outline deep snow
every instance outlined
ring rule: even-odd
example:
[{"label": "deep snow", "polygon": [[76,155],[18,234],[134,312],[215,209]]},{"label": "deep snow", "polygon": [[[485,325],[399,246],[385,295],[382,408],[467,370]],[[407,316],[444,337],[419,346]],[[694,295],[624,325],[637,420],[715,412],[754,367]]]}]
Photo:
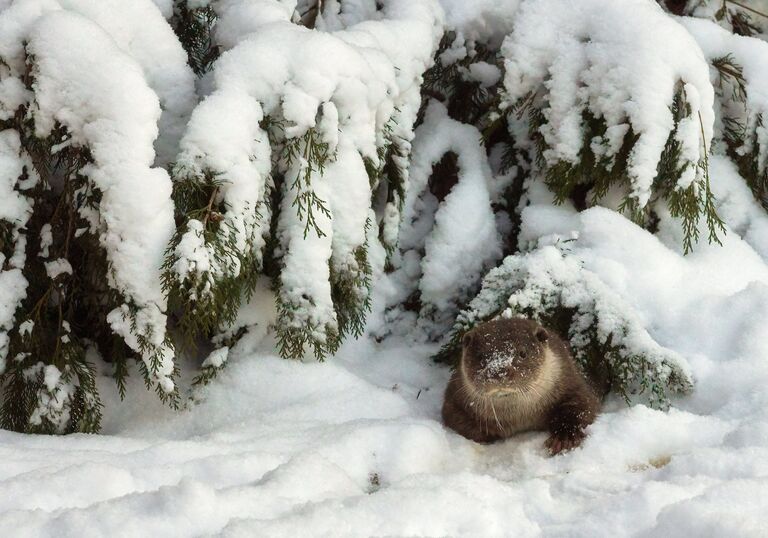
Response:
[{"label": "deep snow", "polygon": [[[542,448],[546,433],[528,433],[498,444],[479,446],[442,428],[438,412],[449,371],[427,360],[434,348],[395,338],[378,345],[367,339],[347,343],[335,358],[324,363],[286,361],[260,351],[239,357],[234,351],[219,379],[196,395],[196,403],[180,413],[169,410],[138,385],[132,386],[127,401],[119,406],[113,383],[104,377],[101,387],[107,404],[103,435],[33,436],[0,431],[0,536],[333,536],[366,535],[495,536],[766,536],[768,475],[768,347],[763,336],[768,320],[768,272],[763,259],[733,232],[726,237],[724,247],[702,245],[686,257],[608,209],[595,208],[578,215],[563,209],[561,215],[542,220],[536,213],[553,209],[533,204],[524,214],[523,236],[569,235],[585,263],[638,311],[655,340],[687,357],[697,383],[692,395],[674,400],[668,413],[610,399],[582,448],[551,459]],[[677,245],[672,229],[661,232]]]},{"label": "deep snow", "polygon": [[[493,536],[768,536],[768,345],[763,337],[768,321],[768,219],[728,160],[713,155],[710,169],[719,212],[730,228],[722,246],[699,245],[691,255],[681,256],[681,233],[659,206],[662,221],[656,237],[607,209],[594,208],[580,214],[567,207],[554,207],[542,184],[529,184],[520,241],[526,248],[566,241],[581,263],[635,315],[654,341],[683,358],[696,384],[691,395],[674,399],[667,412],[610,398],[581,449],[551,459],[543,448],[545,432],[528,433],[494,445],[476,445],[443,428],[438,415],[449,370],[428,360],[437,347],[414,342],[399,330],[379,344],[368,338],[349,342],[327,363],[285,361],[274,356],[269,340],[258,350],[233,349],[219,378],[178,412],[166,408],[133,374],[127,401],[121,404],[106,365],[98,383],[106,404],[102,435],[36,436],[0,431],[0,536],[358,536],[362,535]],[[113,21],[122,38],[92,51],[111,69],[124,61],[137,106],[105,107],[121,114],[113,124],[133,126],[140,135],[128,161],[144,171],[118,187],[135,189],[136,178],[157,179],[157,189],[171,189],[166,173],[154,165],[154,150],[172,154],[191,102],[192,80],[179,47],[166,50],[180,74],[166,78],[166,62],[140,48],[142,32],[158,27],[138,10],[123,25]],[[457,187],[473,196],[447,198],[442,216],[434,215],[438,234],[416,230],[428,256],[418,271],[428,278],[420,287],[438,304],[441,289],[464,289],[460,279],[496,255],[488,204],[495,192],[484,163],[472,158],[480,149],[472,127],[458,153],[468,169]],[[630,103],[618,88],[635,80],[615,69],[618,55],[605,47],[618,40],[634,58],[634,32],[604,31],[595,42],[576,39],[591,20],[537,1],[529,3],[530,33],[516,32],[506,48],[532,51],[547,34],[535,21],[569,22],[570,38],[549,40],[565,51],[574,41],[597,61],[586,88],[611,88],[613,112]],[[388,87],[403,99],[404,124],[411,124],[421,98],[413,82],[424,71],[437,37],[430,16],[418,30],[404,25],[386,41],[393,56],[421,51],[412,69],[371,71],[364,78],[381,82],[373,102],[391,114]],[[515,0],[479,0],[464,11],[465,0],[441,0],[449,13],[446,24],[463,38],[500,42],[512,29]],[[156,214],[165,232],[153,234],[131,225],[130,244],[149,253],[122,282],[144,281],[158,304],[157,274],[148,270],[166,245],[171,223],[168,195],[148,196],[145,188],[129,221],[143,223]],[[642,41],[664,51],[665,62],[650,61],[666,75],[638,81],[675,80],[679,70],[699,88],[703,106],[712,100],[705,60],[694,46],[696,62],[671,45],[693,41],[678,28],[669,40]],[[69,59],[84,42],[68,38],[67,47],[45,46],[47,33],[37,32],[31,46],[42,43],[40,85],[56,89],[57,64],[81,72]],[[188,131],[182,149],[204,145],[252,181],[249,153],[221,156],[223,138],[209,136],[204,106],[192,118],[201,129]],[[221,19],[229,30],[229,58],[256,57],[260,39],[235,7]],[[104,43],[102,31],[54,8],[44,21],[51,34],[80,35],[88,28]],[[333,43],[351,50],[361,73],[367,73],[371,56],[365,32],[342,31]],[[269,69],[245,70],[234,60],[224,62],[210,91],[218,91],[254,73],[285,81]],[[390,280],[376,275],[376,298],[383,305],[406,289],[394,278],[412,277],[416,258]],[[94,178],[107,185],[113,165],[124,174],[125,147],[119,153],[95,153]],[[27,32],[11,10],[0,22],[0,35],[17,48],[17,68],[24,66],[17,32]],[[237,89],[232,100],[233,125],[259,122],[253,94],[245,117]],[[90,103],[91,94],[110,81],[110,69],[91,70],[80,101]],[[0,328],[6,327],[19,289],[0,285]],[[367,128],[359,141],[374,155],[377,142],[366,106],[354,123]],[[52,124],[68,95],[53,92],[38,113]],[[3,214],[20,220],[29,210],[25,201],[2,195]],[[659,101],[643,120],[665,120],[667,100]],[[561,51],[544,49],[535,55],[541,71]],[[298,260],[294,274],[312,284],[321,281]],[[9,85],[1,97],[17,107],[22,87]],[[658,16],[643,21],[648,28],[673,25],[646,1]],[[371,319],[371,331],[380,335],[385,321],[379,308]],[[564,69],[563,99],[572,98],[573,78]],[[646,180],[655,169],[656,152],[642,160]],[[496,73],[485,65],[471,75],[491,82]],[[19,140],[6,133],[0,143],[18,153]],[[158,118],[170,135],[153,145]],[[0,162],[14,179],[22,161]],[[625,25],[638,25],[623,12],[606,10]],[[253,132],[230,130],[227,134],[253,143]],[[492,250],[469,251],[482,235]],[[352,68],[328,54],[323,59],[334,68]],[[321,247],[323,264],[333,249],[330,237]],[[569,141],[568,131],[552,129],[553,140]],[[255,200],[261,188],[229,199]],[[221,351],[209,355],[208,365],[225,362]],[[344,253],[365,238],[361,235],[342,244]],[[296,87],[288,104],[303,111]],[[46,4],[81,6],[77,0],[52,0]],[[107,131],[74,131],[85,140]],[[108,26],[110,9],[93,11]],[[465,212],[477,218],[470,238]],[[401,326],[416,321],[406,313],[396,320]],[[335,105],[369,90],[357,88]],[[58,379],[52,369],[45,379],[55,388]],[[745,64],[745,73],[759,72],[759,64]],[[450,248],[459,246],[464,257],[456,261]],[[337,141],[353,155],[351,139]],[[427,181],[416,166],[414,184]],[[330,92],[308,102],[330,102]],[[667,133],[648,127],[662,143]],[[67,269],[52,260],[51,273]],[[157,0],[168,14],[170,2]],[[433,221],[428,211],[420,223]],[[413,9],[408,0],[395,4]]]}]

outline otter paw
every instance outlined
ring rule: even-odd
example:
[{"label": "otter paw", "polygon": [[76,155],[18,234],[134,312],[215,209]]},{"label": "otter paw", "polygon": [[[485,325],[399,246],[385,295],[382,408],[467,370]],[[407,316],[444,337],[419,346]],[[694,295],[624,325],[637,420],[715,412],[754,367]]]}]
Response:
[{"label": "otter paw", "polygon": [[579,446],[587,435],[581,430],[564,434],[552,434],[545,443],[545,446],[549,451],[552,456],[568,451]]}]

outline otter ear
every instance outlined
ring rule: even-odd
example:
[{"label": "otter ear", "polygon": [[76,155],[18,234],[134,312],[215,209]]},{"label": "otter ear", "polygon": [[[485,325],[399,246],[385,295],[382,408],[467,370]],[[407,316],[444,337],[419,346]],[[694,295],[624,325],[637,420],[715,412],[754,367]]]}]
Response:
[{"label": "otter ear", "polygon": [[467,334],[466,332],[462,339],[462,343],[464,347],[468,347],[472,344],[473,338],[472,334],[468,332]]},{"label": "otter ear", "polygon": [[538,328],[535,333],[535,335],[538,341],[542,342],[542,343],[547,341],[549,336],[545,328]]}]

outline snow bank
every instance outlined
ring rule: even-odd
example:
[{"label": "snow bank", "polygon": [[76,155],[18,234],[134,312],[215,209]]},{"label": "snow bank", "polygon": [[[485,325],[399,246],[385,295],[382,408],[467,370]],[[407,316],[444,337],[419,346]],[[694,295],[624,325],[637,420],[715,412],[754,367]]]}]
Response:
[{"label": "snow bank", "polygon": [[[321,364],[284,361],[259,351],[245,356],[236,349],[218,380],[201,391],[201,403],[178,415],[167,409],[132,381],[130,398],[123,405],[107,405],[103,436],[33,437],[1,431],[3,464],[0,474],[5,494],[0,502],[0,534],[17,536],[84,536],[146,534],[252,536],[258,534],[484,536],[518,535],[625,536],[701,533],[758,536],[763,535],[768,449],[768,349],[762,334],[768,319],[768,272],[763,261],[739,238],[729,233],[722,247],[705,246],[684,257],[612,212],[597,207],[575,218],[539,219],[543,206],[525,212],[526,238],[577,232],[585,267],[610,284],[645,321],[654,339],[688,358],[698,382],[692,396],[675,400],[673,410],[663,412],[610,400],[579,450],[550,459],[542,446],[547,433],[529,433],[492,445],[476,445],[442,428],[438,414],[449,371],[425,360],[435,349],[391,340],[385,346],[365,340],[346,343],[335,360]],[[118,399],[111,380],[105,377],[99,387],[108,398]]]}]

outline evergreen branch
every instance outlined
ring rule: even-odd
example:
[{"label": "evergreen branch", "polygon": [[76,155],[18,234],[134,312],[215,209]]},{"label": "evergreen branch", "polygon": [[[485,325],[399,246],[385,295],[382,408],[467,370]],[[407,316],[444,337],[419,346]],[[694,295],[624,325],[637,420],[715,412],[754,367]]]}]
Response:
[{"label": "evergreen branch", "polygon": [[174,6],[174,13],[170,23],[188,56],[188,63],[198,77],[204,75],[211,67],[221,53],[220,48],[213,41],[213,31],[218,17],[213,7],[207,6],[190,9],[187,4],[187,0],[176,0]]},{"label": "evergreen branch", "polygon": [[718,236],[717,231],[725,235],[726,231],[724,222],[717,214],[714,199],[714,195],[711,190],[709,170],[709,161],[708,159],[709,151],[706,145],[706,138],[700,110],[698,116],[703,148],[703,165],[702,167],[704,175],[704,195],[702,201],[703,206],[702,211],[705,215],[709,232],[708,239],[710,243],[716,243],[722,246],[722,243]]},{"label": "evergreen branch", "polygon": [[315,173],[322,177],[326,164],[336,157],[330,151],[328,143],[322,140],[314,128],[310,128],[301,136],[288,139],[285,144],[283,158],[289,168],[296,165],[298,169],[296,176],[290,184],[290,190],[294,191],[295,195],[291,206],[296,208],[298,218],[305,223],[303,235],[305,239],[312,228],[318,237],[325,237],[325,233],[320,227],[316,219],[315,211],[318,211],[330,220],[331,214],[326,202],[317,195],[312,186],[312,178]]},{"label": "evergreen branch", "polygon": [[[604,119],[595,117],[588,108],[582,111],[583,140],[575,162],[561,160],[549,165],[543,157],[548,147],[540,131],[546,119],[543,113],[544,104],[536,105],[530,94],[514,105],[512,110],[520,116],[527,110],[530,136],[537,148],[537,162],[544,170],[544,180],[555,196],[555,202],[560,204],[573,199],[579,191],[590,189],[592,204],[599,202],[614,185],[624,185],[627,192],[618,209],[640,225],[647,225],[650,219],[650,206],[641,207],[632,192],[628,167],[632,149],[640,137],[630,127],[625,134],[618,152],[612,155],[607,152],[596,154],[594,148],[597,141],[605,140],[607,126]],[[654,197],[665,197],[672,216],[681,219],[684,233],[683,241],[684,253],[690,252],[699,239],[698,222],[700,217],[704,216],[709,226],[709,241],[719,243],[718,232],[724,230],[724,224],[716,212],[709,181],[707,149],[704,145],[704,156],[699,163],[682,161],[682,144],[676,137],[680,121],[692,114],[685,100],[681,83],[675,93],[670,109],[675,122],[660,157],[656,176],[652,186]],[[699,188],[701,180],[697,180],[683,190],[678,187],[678,181],[690,167],[695,167],[704,175],[703,186]],[[720,63],[727,69],[732,69],[734,64]],[[699,123],[702,129],[701,137],[704,142],[703,124]]]}]

